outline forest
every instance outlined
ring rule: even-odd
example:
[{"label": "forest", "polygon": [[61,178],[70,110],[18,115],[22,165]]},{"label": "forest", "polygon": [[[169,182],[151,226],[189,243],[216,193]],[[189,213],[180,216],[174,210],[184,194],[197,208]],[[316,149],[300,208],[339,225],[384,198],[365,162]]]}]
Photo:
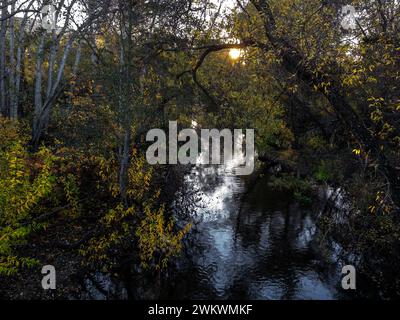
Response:
[{"label": "forest", "polygon": [[[400,297],[400,50],[400,1],[394,0],[0,0],[0,299],[95,299],[394,299]],[[192,135],[197,138],[204,129],[216,129],[232,146],[240,128],[248,139],[233,144],[248,155],[251,141],[248,130],[254,130],[254,162],[251,174],[233,175],[227,163],[202,165],[195,159],[171,162],[187,152],[181,145]],[[163,151],[170,161],[150,161],[147,156],[156,140],[151,133],[154,128],[168,133],[173,122],[180,137],[163,146],[159,137],[158,157]],[[344,290],[341,286],[342,266],[353,265],[357,273],[357,290]],[[57,288],[42,288],[43,266],[54,266]],[[227,158],[229,147],[217,148]],[[201,147],[192,143],[191,151]],[[235,148],[232,163],[238,156]]]}]

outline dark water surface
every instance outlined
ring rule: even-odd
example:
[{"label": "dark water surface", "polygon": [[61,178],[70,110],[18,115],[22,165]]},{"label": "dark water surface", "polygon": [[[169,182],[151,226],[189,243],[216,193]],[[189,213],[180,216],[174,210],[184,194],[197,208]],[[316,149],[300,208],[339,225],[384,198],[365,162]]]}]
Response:
[{"label": "dark water surface", "polygon": [[341,274],[332,252],[322,254],[315,240],[316,231],[315,218],[317,211],[300,209],[288,194],[272,190],[268,186],[268,177],[262,177],[249,187],[245,179],[227,173],[222,169],[207,169],[196,167],[187,177],[185,189],[190,190],[198,190],[201,194],[198,208],[194,209],[191,217],[195,222],[195,226],[184,251],[184,256],[171,277],[160,291],[160,298],[179,299],[339,299],[341,295],[340,289]]}]

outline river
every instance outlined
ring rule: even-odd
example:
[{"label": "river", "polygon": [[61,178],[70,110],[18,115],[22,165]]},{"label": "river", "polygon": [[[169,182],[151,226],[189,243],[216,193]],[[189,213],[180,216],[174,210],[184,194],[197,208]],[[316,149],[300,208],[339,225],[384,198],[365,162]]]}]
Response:
[{"label": "river", "polygon": [[171,276],[161,289],[159,298],[172,299],[323,299],[340,299],[342,295],[340,269],[336,261],[334,252],[321,251],[316,240],[316,221],[318,206],[307,210],[299,207],[289,194],[272,190],[268,185],[268,174],[249,184],[250,179],[233,175],[226,167],[208,167],[196,166],[186,177],[184,186],[185,190],[194,190],[199,195],[197,199],[198,206],[191,207],[189,220],[194,221],[194,227],[186,244],[183,256]]}]

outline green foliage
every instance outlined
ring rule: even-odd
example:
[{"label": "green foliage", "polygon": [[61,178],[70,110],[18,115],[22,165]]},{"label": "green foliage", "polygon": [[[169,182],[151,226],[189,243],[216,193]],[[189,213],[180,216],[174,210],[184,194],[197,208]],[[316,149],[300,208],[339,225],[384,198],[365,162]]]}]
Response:
[{"label": "green foliage", "polygon": [[325,183],[332,179],[332,176],[330,168],[326,161],[321,161],[315,172],[314,176],[317,182],[320,183]]},{"label": "green foliage", "polygon": [[301,205],[308,206],[312,203],[312,190],[310,182],[300,178],[298,178],[290,174],[282,174],[279,176],[272,176],[268,184],[272,188],[283,191],[288,191],[292,192],[294,197]]},{"label": "green foliage", "polygon": [[60,180],[63,185],[63,187],[65,195],[67,202],[69,205],[69,212],[71,216],[76,217],[80,214],[81,208],[79,203],[80,195],[80,191],[77,179],[73,174],[67,174],[64,178],[64,176],[60,177]]},{"label": "green foliage", "polygon": [[131,155],[131,161],[128,173],[127,194],[129,198],[129,205],[125,206],[119,199],[120,193],[115,167],[119,163],[112,159],[97,158],[99,165],[98,175],[103,184],[99,184],[99,188],[103,188],[105,184],[109,193],[113,199],[110,203],[116,203],[113,207],[107,209],[100,221],[100,230],[99,235],[92,238],[89,243],[80,249],[80,253],[85,257],[87,264],[101,266],[102,271],[109,271],[120,263],[120,258],[128,252],[133,253],[137,246],[141,263],[144,268],[152,267],[158,270],[166,267],[170,258],[177,255],[181,249],[181,242],[184,236],[190,230],[190,225],[186,225],[183,229],[177,231],[172,219],[165,224],[165,211],[164,206],[158,203],[159,191],[152,191],[152,185],[153,169],[147,164],[145,159],[134,149]]},{"label": "green foliage", "polygon": [[154,211],[147,206],[144,211],[145,215],[136,231],[136,236],[138,237],[140,253],[141,263],[144,268],[148,268],[150,266],[154,266],[156,270],[166,268],[170,258],[177,255],[181,250],[182,244],[182,240],[185,235],[191,228],[191,224],[187,224],[184,228],[176,233],[174,233],[174,222],[172,218],[167,224],[164,215],[165,208],[164,206]]},{"label": "green foliage", "polygon": [[326,147],[326,141],[320,136],[316,135],[312,135],[308,137],[307,136],[307,140],[305,144],[308,147],[312,150],[324,150]]},{"label": "green foliage", "polygon": [[18,255],[17,248],[26,243],[28,236],[37,225],[33,222],[35,209],[39,204],[41,200],[48,196],[52,189],[54,182],[54,177],[51,173],[53,158],[50,151],[43,147],[37,154],[30,156],[19,140],[14,140],[11,144],[8,140],[8,145],[4,148],[0,148],[0,274],[10,275],[16,273],[20,267],[28,267],[33,265],[36,261],[35,259]]}]

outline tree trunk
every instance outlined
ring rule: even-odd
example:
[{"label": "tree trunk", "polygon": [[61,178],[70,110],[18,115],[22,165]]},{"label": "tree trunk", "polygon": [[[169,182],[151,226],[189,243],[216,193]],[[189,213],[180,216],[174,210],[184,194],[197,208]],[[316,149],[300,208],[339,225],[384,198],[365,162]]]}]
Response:
[{"label": "tree trunk", "polygon": [[[57,75],[55,79],[49,79],[51,86],[47,85],[46,96],[44,103],[43,102],[41,90],[42,84],[42,57],[44,53],[44,41],[45,35],[43,34],[40,42],[35,73],[36,73],[35,98],[35,113],[33,123],[32,144],[35,150],[37,148],[41,138],[48,125],[51,108],[60,92],[60,84],[64,73],[65,65],[71,49],[73,41],[73,37],[70,38],[65,48],[57,71]],[[54,64],[54,56],[50,54],[51,60],[48,65]]]},{"label": "tree trunk", "polygon": [[9,84],[10,108],[9,115],[10,113],[10,118],[16,120],[18,116],[18,112],[15,103],[17,94],[15,88],[15,69],[16,65],[15,56],[15,38],[14,23],[14,19],[13,15],[15,10],[15,2],[13,2],[11,6],[11,16],[9,22],[10,22],[9,31],[9,61],[10,59],[9,68]]},{"label": "tree trunk", "polygon": [[0,36],[0,113],[5,116],[6,116],[8,112],[6,104],[6,85],[5,87],[6,79],[6,41],[7,21],[6,17],[8,12],[7,11],[7,1],[5,0],[1,2],[2,9],[1,12]]},{"label": "tree trunk", "polygon": [[126,209],[128,206],[127,188],[128,178],[128,172],[130,161],[130,155],[131,135],[131,131],[128,127],[125,133],[122,148],[120,156],[120,165],[119,180],[119,184],[121,199]]},{"label": "tree trunk", "polygon": [[42,109],[42,94],[41,90],[42,84],[42,63],[43,59],[44,49],[45,34],[43,34],[40,40],[37,52],[37,57],[35,71],[35,90],[34,94],[35,98],[35,109],[32,130],[32,144],[35,150],[37,149],[40,137],[41,123],[40,125],[41,116],[40,116]]},{"label": "tree trunk", "polygon": [[12,103],[11,109],[12,107],[17,117],[19,110],[19,106],[21,87],[22,70],[25,53],[25,30],[28,20],[28,11],[32,6],[34,1],[31,1],[25,13],[22,21],[21,21],[18,39],[18,43],[16,60],[15,73],[15,97]]}]

